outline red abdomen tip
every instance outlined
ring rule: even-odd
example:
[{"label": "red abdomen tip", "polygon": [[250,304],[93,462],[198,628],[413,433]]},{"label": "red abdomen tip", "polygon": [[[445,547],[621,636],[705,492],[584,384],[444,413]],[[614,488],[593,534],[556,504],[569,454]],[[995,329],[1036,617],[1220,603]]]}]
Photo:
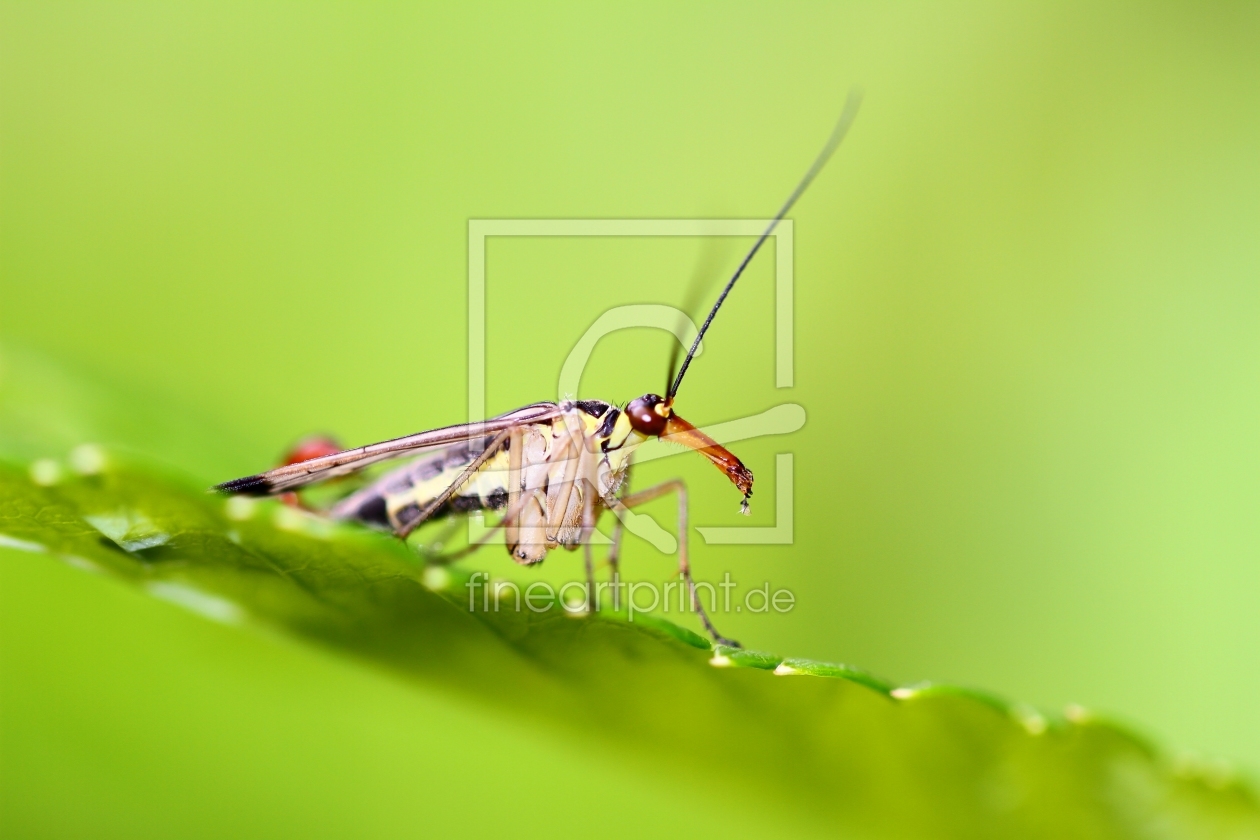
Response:
[{"label": "red abdomen tip", "polygon": [[341,446],[334,438],[326,436],[316,436],[302,440],[284,454],[282,465],[287,466],[337,453],[343,450]]}]

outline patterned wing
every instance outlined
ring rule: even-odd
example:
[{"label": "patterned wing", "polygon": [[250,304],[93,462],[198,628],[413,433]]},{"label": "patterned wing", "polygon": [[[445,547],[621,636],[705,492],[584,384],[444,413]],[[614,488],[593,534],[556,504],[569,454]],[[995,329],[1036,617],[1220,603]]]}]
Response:
[{"label": "patterned wing", "polygon": [[352,473],[379,462],[418,454],[431,449],[479,440],[515,426],[548,420],[560,415],[561,409],[555,403],[538,403],[482,422],[446,427],[369,445],[277,468],[266,472],[221,483],[211,489],[225,493],[257,496],[276,495],[327,479]]}]

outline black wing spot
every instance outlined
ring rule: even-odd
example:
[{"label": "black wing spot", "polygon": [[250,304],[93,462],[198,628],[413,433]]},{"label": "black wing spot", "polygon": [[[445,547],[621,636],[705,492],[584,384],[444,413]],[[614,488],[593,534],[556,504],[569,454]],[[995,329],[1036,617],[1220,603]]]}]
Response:
[{"label": "black wing spot", "polygon": [[236,479],[216,485],[212,489],[219,492],[230,494],[258,496],[270,495],[274,487],[273,482],[263,474],[257,474]]}]

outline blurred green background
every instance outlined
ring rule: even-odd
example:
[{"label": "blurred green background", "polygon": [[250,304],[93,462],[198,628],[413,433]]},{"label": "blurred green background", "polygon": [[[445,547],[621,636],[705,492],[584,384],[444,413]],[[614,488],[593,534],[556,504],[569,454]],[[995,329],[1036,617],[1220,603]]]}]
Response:
[{"label": "blurred green background", "polygon": [[[471,218],[763,217],[774,211],[825,137],[851,84],[863,85],[867,100],[848,141],[796,211],[796,387],[774,388],[771,260],[760,259],[721,314],[680,398],[679,412],[703,425],[798,402],[809,414],[803,431],[735,447],[761,479],[751,525],[772,523],[774,454],[795,452],[795,544],[771,547],[696,546],[698,573],[792,588],[798,605],[788,616],[725,615],[722,630],[758,648],[856,664],[901,681],[927,678],[981,686],[1051,709],[1072,701],[1129,718],[1169,745],[1260,766],[1256,643],[1260,628],[1260,10],[1254,5],[620,5],[529,8],[490,5],[25,3],[0,6],[0,338],[135,397],[113,437],[207,483],[261,469],[297,436],[319,430],[363,443],[465,419],[467,221]],[[690,801],[667,772],[654,779],[554,734],[529,732],[316,651],[215,626],[44,558],[6,554],[3,573],[3,783],[6,821],[40,833],[118,830],[271,836],[283,826],[313,835],[392,834],[422,827],[582,830],[593,820],[612,833],[654,831],[754,830],[748,816]],[[488,406],[494,413],[554,395],[559,368],[573,342],[610,305],[678,302],[697,265],[731,266],[743,245],[684,240],[494,240],[488,254]],[[660,387],[669,343],[661,333],[621,332],[598,345],[580,396],[622,401]],[[644,466],[636,485],[680,473],[692,484],[695,525],[738,525],[736,492],[700,458],[678,457]],[[635,541],[625,559],[637,577],[666,579],[674,561]],[[553,581],[577,574],[577,558],[555,557],[544,572]],[[503,575],[511,564],[498,550],[476,562]]]}]

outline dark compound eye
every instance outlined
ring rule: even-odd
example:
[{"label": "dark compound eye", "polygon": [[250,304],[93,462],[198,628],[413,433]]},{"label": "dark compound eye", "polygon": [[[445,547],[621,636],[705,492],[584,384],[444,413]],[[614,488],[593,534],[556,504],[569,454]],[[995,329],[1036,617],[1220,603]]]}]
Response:
[{"label": "dark compound eye", "polygon": [[649,394],[632,401],[626,408],[625,412],[634,430],[639,433],[646,436],[659,436],[664,433],[668,417],[668,409],[664,408],[664,399],[658,395]]}]

